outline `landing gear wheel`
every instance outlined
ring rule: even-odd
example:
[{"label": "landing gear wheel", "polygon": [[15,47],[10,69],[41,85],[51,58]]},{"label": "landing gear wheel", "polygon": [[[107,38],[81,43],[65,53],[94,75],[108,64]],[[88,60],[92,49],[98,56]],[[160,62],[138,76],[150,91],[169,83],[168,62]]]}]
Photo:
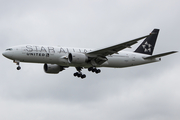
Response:
[{"label": "landing gear wheel", "polygon": [[80,73],[79,72],[77,76],[80,77],[83,75]]},{"label": "landing gear wheel", "polygon": [[74,73],[75,78],[77,75],[78,77],[78,72]]},{"label": "landing gear wheel", "polygon": [[87,75],[77,72],[73,74],[76,78],[76,75],[78,77],[84,79],[82,78],[86,78],[86,76]]},{"label": "landing gear wheel", "polygon": [[101,70],[96,68],[97,67],[91,67],[87,69],[89,70],[87,71],[90,71],[97,74],[101,72]]},{"label": "landing gear wheel", "polygon": [[22,68],[19,66],[18,65],[17,70],[20,70]]},{"label": "landing gear wheel", "polygon": [[83,79],[87,77],[85,76],[87,75],[77,72],[73,74],[76,78],[76,76]]},{"label": "landing gear wheel", "polygon": [[79,72],[75,72],[74,75],[75,77],[82,78],[82,79],[86,78],[86,75],[84,74],[82,74],[81,70],[82,72],[82,67],[76,67],[76,70]]},{"label": "landing gear wheel", "polygon": [[93,67],[92,72],[96,72],[96,68],[94,68]]},{"label": "landing gear wheel", "polygon": [[96,72],[96,74],[100,73],[101,71],[102,70],[98,69],[94,72]]},{"label": "landing gear wheel", "polygon": [[92,71],[93,69],[93,67],[91,67],[87,69],[89,70],[87,71]]},{"label": "landing gear wheel", "polygon": [[81,77],[82,79],[87,77],[86,76],[84,73]]}]

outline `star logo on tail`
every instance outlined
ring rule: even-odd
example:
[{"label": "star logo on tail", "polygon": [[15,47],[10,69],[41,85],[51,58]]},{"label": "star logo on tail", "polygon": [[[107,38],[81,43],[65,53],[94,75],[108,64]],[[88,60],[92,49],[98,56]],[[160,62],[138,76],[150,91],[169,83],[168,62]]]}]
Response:
[{"label": "star logo on tail", "polygon": [[144,45],[142,45],[142,46],[144,50],[144,52],[151,52],[151,47],[153,46],[146,41]]}]

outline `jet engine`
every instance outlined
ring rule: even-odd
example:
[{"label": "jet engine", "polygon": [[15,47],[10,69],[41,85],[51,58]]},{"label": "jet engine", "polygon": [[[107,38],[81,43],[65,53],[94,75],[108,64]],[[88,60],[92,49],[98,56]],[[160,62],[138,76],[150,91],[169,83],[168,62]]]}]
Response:
[{"label": "jet engine", "polygon": [[63,68],[65,67],[60,66],[56,64],[44,64],[44,71],[47,73],[56,74],[65,69]]},{"label": "jet engine", "polygon": [[78,64],[82,64],[87,62],[88,58],[85,54],[81,53],[69,53],[68,58],[69,63]]}]

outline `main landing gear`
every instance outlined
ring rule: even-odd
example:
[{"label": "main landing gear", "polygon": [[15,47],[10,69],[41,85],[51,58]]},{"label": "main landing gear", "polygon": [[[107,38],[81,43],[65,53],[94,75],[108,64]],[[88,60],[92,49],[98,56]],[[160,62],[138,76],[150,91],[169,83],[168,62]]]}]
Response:
[{"label": "main landing gear", "polygon": [[[82,74],[81,70],[82,72],[82,67],[76,67],[76,68],[78,72],[75,72],[74,75],[76,77],[82,78],[82,79],[86,78],[86,75],[84,74]],[[92,67],[88,68],[88,71],[92,71],[92,72],[97,74],[101,72],[101,70],[96,68],[97,67]]]},{"label": "main landing gear", "polygon": [[85,76],[87,75],[80,73],[82,72],[78,72],[74,73],[75,78],[76,76],[82,78],[82,79],[87,77]]},{"label": "main landing gear", "polygon": [[91,71],[96,73],[97,74],[101,72],[101,70],[96,68],[97,67],[92,67],[88,68],[88,71]]},{"label": "main landing gear", "polygon": [[83,79],[86,78],[86,75],[84,74],[82,74],[81,70],[82,72],[82,67],[76,67],[76,68],[78,72],[75,72],[74,74],[75,78],[76,76]]},{"label": "main landing gear", "polygon": [[14,63],[16,63],[18,65],[17,70],[20,70],[21,69],[20,64],[20,62],[15,60],[14,59]]}]

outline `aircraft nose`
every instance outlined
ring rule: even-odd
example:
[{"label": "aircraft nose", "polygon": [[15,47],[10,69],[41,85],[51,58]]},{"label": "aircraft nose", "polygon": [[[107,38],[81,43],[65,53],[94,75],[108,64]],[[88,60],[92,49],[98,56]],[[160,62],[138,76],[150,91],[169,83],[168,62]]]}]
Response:
[{"label": "aircraft nose", "polygon": [[6,52],[3,52],[2,55],[6,57]]},{"label": "aircraft nose", "polygon": [[12,54],[9,52],[3,52],[2,55],[7,58],[11,59],[12,58]]}]

